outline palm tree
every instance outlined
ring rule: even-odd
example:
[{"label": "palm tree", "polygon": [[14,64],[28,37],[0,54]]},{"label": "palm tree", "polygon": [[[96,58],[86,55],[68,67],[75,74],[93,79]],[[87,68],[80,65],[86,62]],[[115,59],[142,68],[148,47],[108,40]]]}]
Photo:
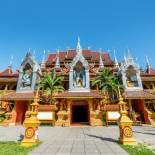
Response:
[{"label": "palm tree", "polygon": [[113,74],[112,71],[107,68],[103,68],[102,72],[92,81],[92,86],[98,86],[101,91],[103,92],[107,92],[111,101],[114,101],[114,98],[117,97],[118,97],[118,89],[123,90],[123,86],[124,85],[120,84],[118,77]]},{"label": "palm tree", "polygon": [[53,99],[53,95],[56,93],[63,92],[64,90],[64,88],[62,84],[63,77],[59,75],[56,74],[54,68],[50,74],[46,74],[41,80],[40,82],[39,80],[39,88],[41,91],[43,96],[45,96],[45,100],[51,104],[53,104],[55,100]]}]

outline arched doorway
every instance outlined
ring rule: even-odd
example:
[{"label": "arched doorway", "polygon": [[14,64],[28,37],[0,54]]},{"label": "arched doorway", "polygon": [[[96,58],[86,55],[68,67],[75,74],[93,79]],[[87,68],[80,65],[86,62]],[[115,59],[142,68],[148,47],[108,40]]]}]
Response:
[{"label": "arched doorway", "polygon": [[85,101],[73,101],[75,102],[71,104],[71,124],[73,125],[77,125],[75,124],[80,125],[88,125],[89,123],[89,114],[90,116],[89,111],[89,106],[87,102]]}]

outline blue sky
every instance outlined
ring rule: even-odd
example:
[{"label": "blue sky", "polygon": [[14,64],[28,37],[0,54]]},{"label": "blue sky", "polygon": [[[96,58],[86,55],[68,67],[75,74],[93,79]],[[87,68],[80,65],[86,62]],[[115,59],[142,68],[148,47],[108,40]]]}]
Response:
[{"label": "blue sky", "polygon": [[145,54],[149,57],[151,65],[155,67],[155,8],[155,0],[76,0],[1,0],[0,5],[0,70],[9,65],[11,55],[15,56],[14,57],[13,69],[18,68],[28,49],[35,50],[36,52],[36,60],[41,61],[44,49],[47,51],[54,51],[58,48],[64,50],[68,47],[75,48],[77,41],[77,37],[80,36],[82,48],[90,47],[94,50],[101,48],[104,50],[108,50],[113,58],[113,50],[116,49],[116,53],[119,60],[123,59],[124,53],[129,48],[133,56],[138,59],[139,64],[145,67]]}]

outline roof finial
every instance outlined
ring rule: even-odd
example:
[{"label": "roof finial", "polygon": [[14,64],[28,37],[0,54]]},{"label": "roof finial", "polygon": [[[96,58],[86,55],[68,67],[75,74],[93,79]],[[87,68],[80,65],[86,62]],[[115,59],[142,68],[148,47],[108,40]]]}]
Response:
[{"label": "roof finial", "polygon": [[126,64],[127,59],[125,53],[124,54],[124,60]]},{"label": "roof finial", "polygon": [[45,68],[45,55],[46,51],[44,49],[43,54],[41,66],[41,68]]},{"label": "roof finial", "polygon": [[78,41],[80,44],[80,37],[78,35]]},{"label": "roof finial", "polygon": [[147,67],[150,67],[151,66],[149,60],[148,56],[144,57],[146,58]]},{"label": "roof finial", "polygon": [[77,47],[76,50],[77,54],[81,55],[82,53],[82,48],[80,44],[80,39],[78,35],[78,37]]},{"label": "roof finial", "polygon": [[29,47],[26,53],[26,57],[32,57],[31,54],[30,48]]},{"label": "roof finial", "polygon": [[105,67],[104,66],[101,53],[101,49],[99,49],[100,54],[100,58],[99,67],[101,68]]},{"label": "roof finial", "polygon": [[91,46],[90,46],[87,47],[89,51],[91,48]]},{"label": "roof finial", "polygon": [[58,48],[56,58],[55,68],[60,68],[60,64],[59,55],[60,52]]},{"label": "roof finial", "polygon": [[46,52],[44,48],[43,55],[42,61],[46,60],[45,59],[45,54]]},{"label": "roof finial", "polygon": [[119,69],[119,66],[118,61],[116,55],[115,48],[114,51],[114,55],[115,63],[115,67]]},{"label": "roof finial", "polygon": [[36,51],[34,49],[33,54],[33,59],[35,59]]},{"label": "roof finial", "polygon": [[21,61],[21,65],[23,63],[24,59],[22,57]]},{"label": "roof finial", "polygon": [[147,69],[148,74],[152,73],[151,72],[151,67],[148,56],[146,56]]},{"label": "roof finial", "polygon": [[131,54],[129,47],[127,50],[127,59],[133,59],[132,55]]},{"label": "roof finial", "polygon": [[12,68],[13,63],[13,59],[14,59],[13,55],[11,55],[10,64],[9,66]]}]

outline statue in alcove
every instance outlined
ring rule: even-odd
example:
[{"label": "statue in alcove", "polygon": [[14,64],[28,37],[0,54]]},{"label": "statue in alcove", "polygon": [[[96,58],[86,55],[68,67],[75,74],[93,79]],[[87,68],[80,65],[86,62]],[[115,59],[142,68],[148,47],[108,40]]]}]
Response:
[{"label": "statue in alcove", "polygon": [[27,64],[24,69],[24,72],[22,78],[22,84],[23,88],[30,87],[31,87],[32,81],[32,69],[30,65],[28,64]]},{"label": "statue in alcove", "polygon": [[137,77],[136,72],[132,66],[131,66],[127,69],[126,73],[127,85],[129,87],[138,87],[138,81]]},{"label": "statue in alcove", "polygon": [[81,62],[78,62],[74,68],[73,73],[73,81],[74,87],[76,87],[80,88],[85,87],[85,82],[86,84],[85,77],[86,79],[85,74],[85,69],[82,64]]}]

